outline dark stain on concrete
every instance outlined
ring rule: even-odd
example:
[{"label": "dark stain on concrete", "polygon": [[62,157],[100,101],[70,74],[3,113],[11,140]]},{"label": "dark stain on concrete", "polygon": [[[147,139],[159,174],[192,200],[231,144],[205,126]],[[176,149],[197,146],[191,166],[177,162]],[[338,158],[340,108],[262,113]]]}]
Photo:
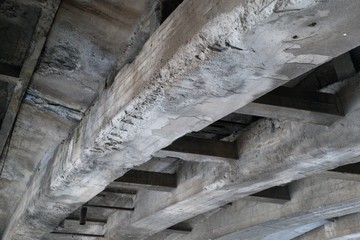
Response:
[{"label": "dark stain on concrete", "polygon": [[12,2],[5,0],[0,1],[0,69],[0,73],[13,76],[17,76],[19,73],[31,43],[33,33],[40,15],[40,9],[33,7]]},{"label": "dark stain on concrete", "polygon": [[0,127],[1,127],[6,113],[8,104],[12,93],[12,88],[9,83],[8,83],[4,81],[0,81]]},{"label": "dark stain on concrete", "polygon": [[74,71],[79,69],[81,65],[80,62],[80,51],[74,47],[68,44],[63,45],[59,45],[51,46],[50,48],[46,48],[42,55],[38,70],[41,73],[45,75],[51,73],[59,74],[61,70],[62,71]]}]

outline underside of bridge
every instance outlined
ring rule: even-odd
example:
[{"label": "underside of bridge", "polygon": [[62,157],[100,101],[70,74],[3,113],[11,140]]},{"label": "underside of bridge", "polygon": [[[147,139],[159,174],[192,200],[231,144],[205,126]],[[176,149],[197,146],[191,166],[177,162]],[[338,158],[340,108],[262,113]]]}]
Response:
[{"label": "underside of bridge", "polygon": [[92,240],[97,239],[122,240],[138,239],[159,240],[263,240],[360,239],[360,1],[356,0],[50,0],[0,0],[0,233],[3,240],[64,239]]}]

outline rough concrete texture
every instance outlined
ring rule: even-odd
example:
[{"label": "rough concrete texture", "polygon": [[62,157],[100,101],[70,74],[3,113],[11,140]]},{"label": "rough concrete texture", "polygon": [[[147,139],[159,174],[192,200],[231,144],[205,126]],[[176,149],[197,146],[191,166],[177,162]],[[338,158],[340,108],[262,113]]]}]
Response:
[{"label": "rough concrete texture", "polygon": [[[51,0],[44,2],[34,1],[30,0],[25,3],[22,1],[15,0],[13,1],[2,1],[1,5],[3,8],[2,12],[9,12],[10,14],[12,24],[19,25],[18,28],[14,28],[14,34],[5,35],[5,39],[11,43],[3,42],[3,45],[9,45],[16,48],[19,47],[19,51],[25,51],[24,53],[18,54],[20,52],[9,50],[16,56],[10,57],[9,61],[13,61],[11,60],[25,53],[25,57],[21,60],[21,64],[15,68],[17,74],[13,74],[12,70],[13,66],[9,65],[11,72],[7,67],[0,76],[0,79],[9,83],[12,89],[9,93],[11,97],[3,121],[0,131],[0,149],[3,150],[12,130],[16,116],[20,107],[21,101],[32,76],[39,56],[43,47],[54,17],[60,3],[60,0]],[[34,12],[40,12],[37,19],[27,21],[27,15],[34,15]],[[21,35],[27,35],[22,39],[16,39]],[[2,155],[2,163],[6,157],[6,156]],[[29,24],[35,25],[30,29]],[[25,40],[30,37],[31,41]],[[7,49],[4,53],[9,53]],[[26,21],[27,22],[22,24],[22,21]],[[21,49],[21,47],[25,47],[25,49]],[[18,33],[15,31],[21,31]],[[17,44],[20,46],[15,46]]]},{"label": "rough concrete texture", "polygon": [[9,102],[11,98],[12,90],[12,85],[5,81],[0,81],[0,100],[1,98],[0,107],[0,129],[4,120]]},{"label": "rough concrete texture", "polygon": [[354,240],[359,239],[360,235],[359,214],[352,214],[333,219],[329,222],[323,226],[308,232],[308,233],[298,237],[296,240],[303,240],[310,239],[319,240],[323,239],[344,240]]},{"label": "rough concrete texture", "polygon": [[182,237],[181,239],[217,239],[222,240],[245,239],[261,239],[272,234],[278,234],[291,229],[296,229],[309,224],[317,223],[321,221],[325,223],[327,219],[354,213],[359,211],[359,182],[334,179],[330,179],[319,177],[310,177],[290,184],[291,194],[291,201],[283,205],[240,200],[214,214],[208,219],[194,226],[192,233]]},{"label": "rough concrete texture", "polygon": [[21,3],[22,2],[9,1],[7,0],[0,3],[0,39],[1,43],[0,50],[0,73],[14,76],[18,76],[31,43],[32,37],[34,31],[41,12],[41,8]]},{"label": "rough concrete texture", "polygon": [[[324,127],[315,125],[301,124],[294,122],[265,119],[254,123],[248,130],[243,132],[238,139],[240,158],[229,167],[230,172],[224,171],[219,168],[202,170],[197,173],[202,177],[202,181],[211,181],[210,187],[195,187],[198,183],[196,179],[188,185],[182,182],[174,192],[166,194],[147,193],[139,198],[139,204],[130,220],[123,221],[124,227],[120,228],[116,225],[123,217],[114,215],[108,222],[109,235],[114,237],[123,234],[127,236],[135,235],[138,239],[141,234],[148,234],[158,227],[158,231],[164,227],[180,222],[207,210],[224,205],[225,203],[270,187],[288,182],[348,163],[358,161],[357,146],[351,145],[358,141],[355,132],[359,131],[357,121],[359,110],[359,82],[355,85],[355,80],[347,80],[348,85],[344,85],[336,92],[341,98],[344,108],[353,110],[347,112],[347,117],[330,127]],[[205,236],[190,235],[189,239],[201,239]],[[206,234],[206,229],[217,228],[213,226],[203,228],[202,234]],[[209,176],[202,176],[205,172]]]},{"label": "rough concrete texture", "polygon": [[101,91],[104,87],[104,80],[112,67],[115,63],[116,58],[120,58],[127,47],[129,43],[129,37],[136,28],[139,19],[148,6],[148,2],[144,0],[132,3],[125,1],[121,1],[117,3],[110,1],[63,1],[58,12],[51,30],[44,50],[42,54],[30,86],[31,93],[36,96],[45,98],[51,101],[78,111],[84,112]]},{"label": "rough concrete texture", "polygon": [[[20,160],[20,168],[16,168],[12,175],[8,173],[9,180],[6,178],[4,173],[6,160],[9,149],[10,141],[7,140],[13,130],[13,124],[19,109],[22,98],[27,87],[36,64],[37,59],[44,44],[47,34],[60,1],[56,0],[44,2],[34,1],[2,1],[0,4],[2,9],[2,13],[7,13],[1,16],[8,16],[10,24],[14,24],[14,32],[11,34],[2,35],[8,42],[2,41],[3,46],[11,47],[5,51],[1,52],[6,55],[10,50],[15,56],[6,56],[8,63],[12,62],[12,65],[19,65],[16,74],[6,71],[0,73],[0,79],[9,83],[9,100],[0,131],[0,148],[3,153],[1,157],[1,204],[3,207],[1,210],[1,221],[0,228],[2,232],[11,213],[15,209],[17,200],[19,200],[33,171],[31,170],[34,159],[30,154],[26,154],[25,148],[18,152],[20,159],[15,159],[15,163],[10,163],[7,167],[13,168],[16,164]],[[18,146],[22,144],[30,146],[30,135],[23,139],[22,134],[17,145]],[[55,121],[54,123],[49,122],[43,125],[54,127],[59,123]],[[11,48],[19,48],[18,50],[12,52]],[[28,19],[28,17],[33,18],[36,14],[38,18],[32,19]],[[32,131],[40,126],[33,126]],[[18,63],[13,62],[15,57],[18,61]],[[42,157],[40,152],[36,157]],[[29,148],[30,152],[33,152],[33,148]],[[20,180],[22,175],[25,181]],[[1,31],[7,31],[5,27]],[[17,39],[17,37],[23,37],[23,39]],[[39,135],[34,135],[36,139]],[[13,75],[20,78],[13,77]],[[64,127],[67,127],[65,123]]]},{"label": "rough concrete texture", "polygon": [[259,238],[262,240],[275,240],[273,239],[280,240],[293,240],[297,237],[302,235],[327,223],[329,221],[325,221],[323,220],[318,222],[310,223],[308,224],[297,228],[289,229],[278,232],[274,231],[275,232],[268,235],[265,237]]},{"label": "rough concrete texture", "polygon": [[45,154],[67,137],[69,130],[74,126],[74,122],[69,121],[53,113],[50,113],[27,104],[22,104],[12,136],[13,141],[11,141],[1,176],[1,188],[0,192],[1,198],[1,213],[0,217],[2,222],[1,227],[3,232],[5,226],[6,220],[11,212],[15,210],[16,204],[13,202],[18,200],[23,194],[39,160],[43,158]]},{"label": "rough concrete texture", "polygon": [[[19,112],[10,143],[6,148],[7,158],[0,164],[3,166],[1,183],[2,187],[0,191],[1,205],[0,230],[3,232],[9,216],[24,193],[32,174],[36,174],[35,168],[38,163],[45,155],[54,150],[58,144],[68,136],[69,132],[83,117],[83,113],[89,106],[93,100],[102,90],[105,84],[105,79],[116,58],[120,58],[129,41],[129,35],[138,28],[139,21],[152,5],[152,1],[139,1],[135,4],[124,1],[109,4],[107,3],[83,3],[71,1],[63,1],[51,31],[48,37],[45,49],[38,64],[37,69]],[[14,79],[16,88],[13,95],[11,104],[6,114],[5,125],[11,130],[10,118],[14,119],[17,113],[17,108],[23,95],[23,90],[31,76],[31,67],[35,68],[37,58],[31,55],[25,62],[20,79]],[[52,21],[50,17],[43,13],[35,32],[36,36],[34,41],[39,38],[45,41],[43,34],[45,26],[44,22]],[[25,6],[42,9],[47,12],[54,3],[50,2],[28,1]],[[1,141],[5,144],[7,133],[4,132],[5,128],[1,128]],[[38,50],[39,46],[33,43],[30,48]],[[97,29],[90,25],[89,19],[93,23],[97,23]],[[10,78],[0,75],[1,80]],[[100,28],[103,34],[98,34]],[[21,4],[13,0],[14,4]],[[95,9],[100,9],[101,14]]]},{"label": "rough concrete texture", "polygon": [[[191,214],[195,215],[203,211],[202,207],[206,205],[213,208],[213,204],[220,206],[225,200],[229,201],[261,190],[265,188],[291,181],[297,178],[343,164],[350,161],[357,161],[353,157],[357,157],[359,153],[353,150],[358,148],[351,144],[359,140],[352,139],[347,144],[347,140],[341,139],[341,144],[332,141],[333,137],[343,136],[347,139],[350,136],[355,137],[353,132],[358,130],[358,126],[354,120],[357,119],[357,113],[352,113],[355,114],[344,122],[338,124],[332,132],[329,128],[286,122],[284,123],[276,121],[266,120],[255,126],[254,129],[240,139],[240,144],[239,149],[241,156],[239,162],[235,162],[232,171],[227,180],[215,183],[213,190],[218,190],[215,194],[210,187],[190,199],[188,202],[186,196],[183,202],[174,195],[173,201],[179,201],[173,206],[169,206],[167,202],[163,203],[159,200],[164,198],[159,195],[158,204],[164,208],[158,212],[159,207],[145,210],[148,212],[153,210],[152,214],[144,214],[142,221],[137,221],[139,217],[136,212],[141,211],[138,207],[133,215],[133,219],[137,228],[134,233],[142,232],[138,229],[144,229],[144,231],[164,228],[166,226],[185,220]],[[349,126],[347,134],[344,132],[343,126]],[[144,203],[151,199],[155,201],[151,198],[142,200]],[[140,205],[147,209],[149,205]],[[175,214],[179,217],[176,220]],[[279,137],[274,139],[274,135]],[[202,198],[206,195],[206,200]],[[226,187],[221,188],[222,184]]]},{"label": "rough concrete texture", "polygon": [[[71,212],[98,193],[109,183],[132,167],[148,160],[154,152],[169,144],[175,139],[190,131],[197,130],[226,115],[272,89],[326,61],[356,46],[360,38],[355,21],[357,17],[356,10],[360,2],[350,1],[347,9],[338,2],[325,2],[301,1],[302,5],[296,5],[298,1],[189,1],[184,2],[175,12],[154,34],[146,44],[134,62],[121,70],[112,85],[102,93],[98,100],[71,135],[53,152],[48,152],[37,167],[37,173],[32,179],[9,223],[3,239],[38,239],[55,226]],[[232,177],[204,189],[201,195],[206,197],[206,193],[235,181],[241,181],[236,177],[243,172],[245,181],[256,177],[248,174],[250,167],[241,168],[235,164]],[[177,221],[216,207],[222,200],[217,199],[207,207],[199,208],[197,212],[190,208]],[[293,176],[285,175],[274,182],[286,182],[300,176],[314,161],[298,169]],[[271,175],[279,162],[284,170],[287,164],[274,157],[273,168],[269,168],[268,182],[258,188],[266,188],[275,177]],[[153,226],[157,231],[167,227],[171,222],[157,221]],[[338,29],[348,32],[347,38],[343,39],[332,37]],[[332,151],[334,155],[329,161],[343,157],[356,156],[357,152],[335,155],[336,151]],[[229,194],[232,189],[217,191],[213,196],[218,196],[224,193]],[[311,28],[307,25],[316,20],[319,27]],[[242,189],[243,192],[234,198],[254,191],[249,189]],[[324,138],[341,130],[337,128],[333,132],[318,137]],[[299,11],[287,11],[292,6],[300,7]],[[346,151],[345,146],[338,146],[339,152]],[[147,228],[146,223],[140,221],[138,226]],[[356,139],[345,139],[354,140],[349,147],[356,147]],[[176,217],[179,212],[167,212]],[[326,148],[327,141],[318,147]],[[357,130],[357,123],[350,124]],[[293,126],[296,131],[300,131],[300,127]],[[354,16],[351,20],[345,16],[349,15]],[[292,164],[296,159],[288,159]],[[324,166],[319,170],[324,170],[328,166]],[[260,174],[257,170],[252,174]],[[183,18],[185,12],[188,18]],[[73,68],[78,65],[68,65]]]},{"label": "rough concrete texture", "polygon": [[[143,191],[138,193],[135,211],[130,216],[120,212],[115,213],[108,221],[106,227],[108,231],[107,238],[112,239],[120,238],[127,239],[127,238],[138,239],[144,235],[149,236],[154,233],[159,231],[157,225],[162,223],[163,218],[167,219],[165,226],[169,227],[177,223],[177,214],[172,211],[171,207],[181,201],[181,206],[177,211],[183,215],[184,220],[194,217],[194,214],[186,210],[186,204],[191,206],[194,199],[198,201],[197,193],[204,191],[203,195],[210,194],[205,189],[215,182],[222,182],[225,172],[229,171],[228,166],[218,163],[182,163],[177,170],[178,182],[180,183],[176,189],[171,192],[155,192]],[[207,212],[207,209],[215,208],[210,201],[205,201],[201,204],[197,204],[198,208],[197,212]],[[120,226],[118,225],[119,219],[125,219]],[[148,222],[154,222],[147,226],[143,226]],[[144,218],[144,216],[151,218],[151,220]],[[227,204],[224,203],[219,206]],[[143,207],[145,205],[148,207]]]},{"label": "rough concrete texture", "polygon": [[[271,171],[272,167],[279,166],[284,162],[290,163],[286,156],[292,156],[299,165],[294,167],[299,173],[294,173],[286,166],[289,175],[280,170],[272,180],[278,184],[284,183],[282,178],[289,178],[303,175],[311,175],[309,169],[331,169],[337,156],[333,155],[333,150],[337,150],[348,144],[343,140],[355,135],[350,132],[346,133],[345,129],[350,128],[349,131],[355,131],[359,108],[359,86],[358,75],[339,84],[327,87],[340,96],[344,107],[349,110],[346,118],[330,127],[312,126],[274,120],[261,120],[257,122],[241,135],[239,141],[241,145],[240,151],[244,154],[239,158],[245,161],[241,165],[244,169],[240,176],[252,175],[253,185],[251,191],[260,186],[256,183],[258,175],[264,180],[265,169]],[[300,199],[295,198],[300,194],[292,192],[292,201],[282,206],[249,203],[252,207],[232,207],[217,213],[206,222],[198,224],[187,237],[178,237],[173,239],[205,239],[216,236],[221,236],[228,232],[238,232],[223,239],[249,239],[253,237],[260,239],[259,234],[268,235],[280,229],[276,236],[287,230],[279,227],[284,226],[289,229],[290,222],[295,221],[298,227],[315,220],[319,217],[325,219],[358,211],[357,201],[354,196],[358,195],[356,188],[357,182],[335,181],[333,188],[318,187],[308,191],[307,196]],[[317,216],[313,216],[303,219],[300,215],[306,212],[312,201],[322,207],[315,211]],[[332,193],[352,200],[347,203],[341,199],[341,206],[335,206],[327,208],[328,201],[337,199],[330,196]],[[305,156],[295,151],[299,146],[302,152],[308,154],[317,161],[316,165],[306,167],[308,170],[302,169],[301,164],[307,164]],[[340,165],[350,162],[355,162],[359,160],[351,158],[359,154],[354,152],[355,148],[350,146],[348,152],[349,156],[338,159]],[[327,134],[333,128],[340,128],[347,125],[343,132],[333,133],[337,140]],[[345,192],[341,193],[340,189],[346,189],[343,184],[347,184],[353,195]],[[322,134],[328,137],[328,141],[334,142],[334,147],[323,141]],[[297,186],[298,191],[305,191],[306,187]],[[275,221],[279,226],[268,228],[263,227],[273,225]],[[328,147],[319,151],[320,143]],[[312,188],[322,180],[315,180],[316,184],[309,184]],[[319,189],[331,189],[327,194]],[[325,156],[319,158],[317,151]],[[260,163],[268,163],[270,164],[262,167]],[[326,239],[308,237],[303,239]],[[220,225],[224,229],[217,230]],[[295,207],[297,200],[300,205]],[[293,215],[293,221],[288,217]],[[214,232],[209,232],[209,229],[214,229]],[[326,162],[319,162],[321,158]],[[310,200],[315,198],[319,196],[317,200]],[[262,172],[256,172],[257,168]],[[334,180],[328,180],[328,184]],[[249,223],[243,219],[248,219]],[[248,224],[247,228],[243,224]],[[295,214],[298,210],[300,213]],[[308,143],[310,147],[306,147]]]}]

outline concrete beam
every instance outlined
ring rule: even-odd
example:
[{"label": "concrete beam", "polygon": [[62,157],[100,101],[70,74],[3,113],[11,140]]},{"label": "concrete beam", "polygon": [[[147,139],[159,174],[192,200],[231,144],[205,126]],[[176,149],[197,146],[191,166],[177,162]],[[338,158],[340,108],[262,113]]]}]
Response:
[{"label": "concrete beam", "polygon": [[356,71],[349,52],[346,53],[342,55],[341,55],[333,60],[333,63],[338,79],[341,80],[347,79],[355,75],[356,73]]},{"label": "concrete beam", "polygon": [[58,232],[54,231],[50,233],[53,235],[58,235],[67,236],[71,236],[73,239],[74,235],[76,237],[80,237],[95,238],[100,239],[98,238],[102,239],[100,238],[105,238],[104,235],[96,234],[79,233],[73,232]]},{"label": "concrete beam", "polygon": [[287,84],[283,85],[285,86],[293,88],[302,91],[316,92],[325,87],[339,81],[335,70],[334,67],[333,61],[330,61],[326,63],[309,72],[304,74],[304,75],[291,81]]},{"label": "concrete beam", "polygon": [[53,230],[55,231],[53,232],[62,233],[69,233],[88,234],[92,234],[103,235],[104,233],[104,223],[100,222],[91,221],[87,220],[85,225],[80,225],[78,220],[74,220],[66,219],[65,220],[62,225]]},{"label": "concrete beam", "polygon": [[[352,102],[348,100],[349,92],[341,96],[341,100],[347,99],[347,103],[352,106],[346,117],[340,120],[330,128],[320,126],[283,121],[269,120],[261,120],[242,135],[238,141],[239,160],[230,162],[231,167],[229,172],[223,172],[215,170],[210,171],[206,170],[207,174],[213,176],[213,181],[209,180],[209,187],[200,186],[196,188],[190,184],[185,187],[178,187],[170,196],[150,193],[140,198],[137,207],[129,220],[131,224],[126,225],[126,229],[115,229],[114,223],[119,222],[115,215],[108,225],[109,236],[118,236],[122,233],[132,236],[143,237],[163,229],[171,224],[175,224],[235,200],[274,186],[283,184],[348,163],[355,162],[360,154],[358,145],[353,144],[359,140],[346,139],[339,136],[346,136],[352,138],[357,138],[355,132],[359,132],[359,127],[356,123],[359,113],[359,93],[357,86],[352,86]],[[150,201],[156,202],[151,206],[147,205]],[[192,189],[185,191],[180,189]]]},{"label": "concrete beam", "polygon": [[[3,239],[38,239],[55,227],[69,214],[100,192],[111,182],[122,175],[134,166],[148,161],[154,153],[188,132],[197,131],[290,80],[335,57],[357,46],[360,41],[360,33],[356,24],[356,11],[360,3],[354,0],[349,1],[346,7],[340,2],[288,1],[245,1],[241,0],[205,1],[188,0],[183,2],[149,39],[136,59],[120,71],[111,86],[104,91],[71,135],[55,151],[47,154],[38,165],[37,170],[11,218],[3,235]],[[154,221],[151,208],[149,217],[142,220],[131,219],[137,227],[149,226],[152,232],[160,231],[185,219],[215,208],[227,201],[268,188],[273,184],[274,173],[280,177],[286,166],[299,166],[300,162],[287,157],[278,164],[271,164],[258,187],[250,190],[245,187],[260,181],[258,174],[268,162],[257,164],[256,171],[247,171],[254,167],[250,157],[245,163],[242,159],[236,162],[246,165],[234,167],[234,175],[211,187],[185,202],[178,203],[192,206],[182,211],[177,211],[172,219],[164,218]],[[311,158],[302,152],[301,166],[290,170],[290,174],[275,180],[278,185],[303,176],[302,170],[308,170],[305,166],[323,163],[328,141],[323,141],[318,147]],[[336,150],[336,159],[350,157],[347,146]],[[306,173],[310,174],[338,164],[335,160],[333,164],[323,165]],[[346,40],[334,37],[334,31],[348,32]],[[310,20],[319,22],[315,38],[313,34],[314,28],[306,23]],[[351,141],[350,147],[357,143],[356,134],[351,134],[345,141]],[[341,135],[349,136],[341,127]],[[295,135],[301,133],[294,125]],[[315,138],[329,137],[325,133]],[[177,206],[167,212],[173,213]],[[358,151],[353,151],[350,155],[356,155]],[[294,38],[294,32],[301,37]],[[332,134],[339,131],[336,127]],[[325,23],[326,28],[320,26]],[[319,134],[318,130],[312,132]]]},{"label": "concrete beam", "polygon": [[178,139],[168,146],[154,154],[154,156],[163,158],[167,157],[171,157],[180,158],[187,161],[217,162],[219,162],[237,159],[237,153],[236,144],[232,142],[228,142],[208,139],[203,139],[192,137],[186,137],[186,136]]},{"label": "concrete beam", "polygon": [[261,202],[279,204],[284,204],[289,201],[291,200],[289,190],[287,186],[276,186],[251,195],[244,199],[249,200]]},{"label": "concrete beam", "polygon": [[355,213],[357,214],[352,214],[345,216],[333,219],[330,220],[327,224],[302,235],[294,239],[295,240],[318,239],[346,240],[355,239],[359,239],[360,235],[360,213]]},{"label": "concrete beam", "polygon": [[323,220],[320,221],[311,223],[310,223],[306,225],[296,228],[284,230],[279,232],[275,232],[268,235],[259,239],[260,240],[275,240],[273,239],[281,240],[291,240],[295,238],[313,230],[323,225],[329,221]]},{"label": "concrete beam", "polygon": [[[272,235],[292,229],[301,228],[307,225],[317,222],[323,222],[323,225],[329,219],[344,215],[358,212],[360,209],[360,199],[358,192],[360,189],[360,183],[356,181],[347,181],[335,179],[326,179],[315,176],[300,180],[290,184],[292,199],[287,204],[281,205],[265,203],[257,203],[245,200],[240,200],[225,208],[217,212],[207,219],[195,225],[191,233],[181,239],[183,240],[208,239],[217,239],[221,240],[234,239],[247,239],[252,240],[264,238],[269,235]],[[306,239],[329,239],[327,238],[303,238]]]},{"label": "concrete beam", "polygon": [[[137,202],[135,210],[130,216],[125,213],[118,212],[109,217],[106,229],[108,239],[126,239],[131,236],[132,239],[144,238],[152,233],[155,224],[158,229],[160,224],[165,224],[166,228],[162,229],[161,231],[180,223],[179,218],[186,220],[197,215],[196,213],[200,211],[205,213],[212,203],[208,200],[215,196],[211,190],[211,184],[215,185],[224,179],[224,175],[230,170],[228,165],[221,163],[195,162],[183,162],[177,170],[178,182],[178,187],[171,192],[152,192],[152,194],[148,191],[139,191],[137,195]],[[165,218],[171,223],[177,221],[173,224],[164,223]],[[204,198],[198,195],[205,195],[208,194],[210,195]],[[150,221],[159,221],[161,222],[151,224]],[[192,208],[192,204],[196,204],[197,208]],[[221,207],[229,202],[222,202]],[[173,212],[178,210],[178,213]],[[121,226],[118,225],[121,221]]]},{"label": "concrete beam", "polygon": [[172,174],[155,172],[151,172],[135,170],[131,170],[126,173],[121,177],[117,179],[108,186],[111,187],[115,187],[139,189],[144,189],[156,191],[171,191],[177,187],[177,181],[176,174]]},{"label": "concrete beam", "polygon": [[330,178],[340,179],[354,181],[360,181],[360,163],[352,163],[354,164],[350,164],[338,167],[339,168],[332,169],[328,171],[321,173],[320,172],[320,176]]},{"label": "concrete beam", "polygon": [[[103,219],[87,218],[86,219],[87,224],[88,222],[93,223],[100,224],[104,224],[102,225],[106,224],[107,221]],[[78,217],[70,216],[66,218],[65,221],[76,221],[77,223],[78,224],[79,224],[80,218]]]},{"label": "concrete beam", "polygon": [[86,207],[93,208],[109,209],[113,210],[128,211],[134,211],[134,208],[119,207],[115,206],[104,205],[88,204],[88,203],[83,205]]},{"label": "concrete beam", "polygon": [[127,193],[111,192],[103,191],[87,202],[91,204],[96,204],[96,205],[100,204],[104,204],[109,205],[114,204],[122,206],[133,206],[135,201],[135,196],[131,194]]},{"label": "concrete beam", "polygon": [[[0,131],[0,154],[2,153],[4,148],[7,143],[7,140],[13,128],[14,123],[24,95],[32,76],[44,45],[49,31],[56,13],[60,4],[61,0],[53,0],[45,2],[47,4],[42,4],[31,2],[28,3],[35,6],[38,10],[39,8],[40,15],[33,33],[29,48],[27,51],[27,56],[24,60],[18,78],[0,74],[0,81],[5,81],[11,84],[12,91],[6,113],[3,120]],[[5,161],[6,156],[2,156],[1,161]]]},{"label": "concrete beam", "polygon": [[[113,219],[108,224],[108,232],[114,232],[115,237],[123,232],[129,235],[134,234],[138,237],[150,235],[154,232],[159,231],[163,228],[186,220],[202,213],[224,205],[229,202],[255,193],[274,186],[288,183],[295,180],[331,169],[347,163],[357,162],[360,155],[360,146],[356,144],[360,140],[355,133],[360,132],[360,126],[355,123],[360,114],[359,107],[360,92],[357,85],[352,85],[350,93],[341,92],[341,99],[347,99],[349,94],[354,96],[357,91],[357,99],[353,98],[356,104],[352,106],[353,111],[348,112],[347,116],[335,123],[332,128],[309,124],[302,124],[289,121],[281,121],[266,119],[260,120],[242,133],[237,141],[240,158],[209,169],[202,169],[193,174],[202,176],[201,180],[204,185],[194,184],[197,180],[180,181],[176,190],[170,195],[163,195],[152,193],[148,193],[138,198],[137,207],[131,217],[130,224],[123,228],[114,231],[112,223],[119,222]],[[206,171],[206,177],[201,174]],[[156,203],[150,206],[148,202]],[[181,171],[178,176],[181,180]]]},{"label": "concrete beam", "polygon": [[330,170],[328,171],[335,172],[343,173],[356,174],[360,174],[360,163],[352,163],[354,164],[350,164],[344,165]]},{"label": "concrete beam", "polygon": [[259,98],[236,111],[236,113],[279,119],[284,119],[316,124],[325,125],[330,125],[344,116],[344,113],[340,102],[334,94],[330,94],[318,92],[311,93],[309,92],[300,92],[289,88],[281,87]]},{"label": "concrete beam", "polygon": [[193,230],[191,229],[175,227],[170,227],[164,230],[164,231],[171,234],[175,233],[176,234],[186,235],[190,233]]}]

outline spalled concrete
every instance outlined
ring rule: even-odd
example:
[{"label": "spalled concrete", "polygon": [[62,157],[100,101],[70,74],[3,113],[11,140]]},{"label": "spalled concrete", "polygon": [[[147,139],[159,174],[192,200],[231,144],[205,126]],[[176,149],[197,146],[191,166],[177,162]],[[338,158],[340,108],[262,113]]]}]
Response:
[{"label": "spalled concrete", "polygon": [[[25,4],[16,0],[0,4],[5,12],[12,9],[17,9],[22,13],[26,14],[26,9],[41,9],[41,14],[25,59],[22,68],[19,78],[4,75],[0,75],[0,80],[10,83],[10,96],[9,103],[0,132],[0,147],[4,146],[8,135],[12,130],[11,139],[5,148],[1,161],[1,203],[0,228],[2,234],[9,218],[27,187],[32,174],[36,174],[36,166],[41,159],[55,149],[68,135],[75,125],[82,119],[85,111],[105,86],[105,79],[116,58],[121,58],[124,50],[129,44],[130,35],[138,28],[139,20],[144,15],[148,16],[147,10],[152,8],[153,1],[140,1],[136,4],[129,4],[125,1],[117,3],[119,7],[114,3],[110,6],[96,3],[84,3],[69,1],[63,1],[49,35],[47,34],[60,1],[27,1],[23,8],[9,7]],[[99,29],[95,29],[89,25],[89,19],[103,26],[97,25],[102,31],[103,35],[97,35]],[[26,89],[35,68],[35,73],[28,89]],[[18,108],[25,92],[24,101],[18,112]],[[17,114],[17,119],[13,131],[12,124]],[[46,39],[45,51],[40,52]],[[31,30],[28,26],[30,22],[21,27]],[[119,12],[128,12],[127,16],[122,16]],[[96,13],[96,8],[101,8],[100,15]],[[112,19],[106,17],[112,14]],[[19,50],[25,50],[18,45]],[[106,43],[101,39],[107,38]],[[91,37],[96,35],[95,40]]]},{"label": "spalled concrete", "polygon": [[[240,157],[238,162],[234,160],[229,173],[223,172],[224,179],[219,180],[204,189],[199,188],[192,196],[175,192],[166,197],[160,194],[156,197],[154,193],[150,193],[146,196],[142,196],[141,203],[132,216],[132,220],[125,220],[131,224],[118,231],[113,237],[124,233],[123,237],[142,238],[153,231],[155,232],[214,208],[222,206],[226,203],[276,185],[279,185],[348,163],[354,162],[359,155],[358,148],[352,144],[359,140],[349,139],[357,136],[353,133],[359,131],[356,121],[358,117],[358,105],[353,104],[358,101],[355,98],[358,87],[352,86],[352,91],[341,96],[346,110],[350,104],[353,111],[348,111],[347,117],[333,125],[331,128],[285,121],[263,120],[253,126],[249,131],[242,134],[238,140]],[[156,202],[155,206],[149,206],[148,202]],[[353,96],[351,105],[348,100],[349,96]],[[333,141],[334,137],[339,141]],[[167,201],[159,201],[165,198]],[[211,176],[217,175],[212,173]]]},{"label": "spalled concrete", "polygon": [[[275,88],[358,45],[360,38],[356,23],[359,1],[349,0],[346,7],[338,2],[325,2],[278,0],[252,1],[228,0],[207,2],[187,0],[154,32],[134,61],[125,45],[122,51],[113,44],[119,39],[124,39],[132,29],[142,29],[127,27],[127,34],[118,33],[113,39],[111,33],[119,22],[117,10],[94,2],[64,1],[38,67],[26,99],[34,106],[73,122],[74,116],[85,114],[78,126],[71,131],[69,137],[56,147],[52,144],[37,165],[34,174],[6,228],[3,239],[39,239],[58,225],[62,219],[103,190],[108,184],[132,168],[149,160],[154,153],[188,132],[199,130],[214,121],[232,112]],[[238,140],[239,159],[216,168],[212,165],[204,167],[215,174],[201,184],[188,189],[183,186],[166,195],[143,193],[134,213],[124,216],[129,232],[123,232],[122,238],[143,238],[163,230],[172,225],[218,207],[228,202],[275,185],[281,184],[349,162],[360,155],[358,141],[359,124],[353,119],[359,118],[357,109],[352,108],[347,117],[337,123],[331,128],[277,121],[263,120],[253,127]],[[96,29],[89,29],[86,21],[94,8],[106,15],[106,19],[95,17],[99,22]],[[108,236],[117,239],[120,228],[116,229],[117,217],[113,216],[108,225]],[[113,81],[107,81],[106,89],[101,93],[111,68],[120,70]],[[130,57],[113,65],[123,50]],[[110,22],[116,25],[107,32],[103,26]],[[149,199],[156,200],[165,199],[146,206]],[[347,134],[334,143],[329,140]],[[146,3],[134,6],[144,10]],[[102,37],[95,36],[93,30],[102,33]],[[339,36],[333,37],[339,31],[344,32]],[[85,27],[81,32],[76,27]],[[64,37],[69,35],[70,43]],[[135,11],[139,16],[141,11]]]},{"label": "spalled concrete", "polygon": [[[44,50],[41,56],[29,90],[30,94],[38,97],[47,99],[58,104],[78,111],[85,112],[89,106],[102,90],[105,85],[104,80],[118,57],[123,57],[123,53],[129,44],[129,35],[131,35],[137,26],[137,22],[147,7],[148,2],[144,0],[131,4],[125,1],[110,4],[110,1],[99,3],[95,1],[90,1],[82,3],[82,1],[63,1],[51,30]],[[90,21],[95,24],[89,24]]]}]

